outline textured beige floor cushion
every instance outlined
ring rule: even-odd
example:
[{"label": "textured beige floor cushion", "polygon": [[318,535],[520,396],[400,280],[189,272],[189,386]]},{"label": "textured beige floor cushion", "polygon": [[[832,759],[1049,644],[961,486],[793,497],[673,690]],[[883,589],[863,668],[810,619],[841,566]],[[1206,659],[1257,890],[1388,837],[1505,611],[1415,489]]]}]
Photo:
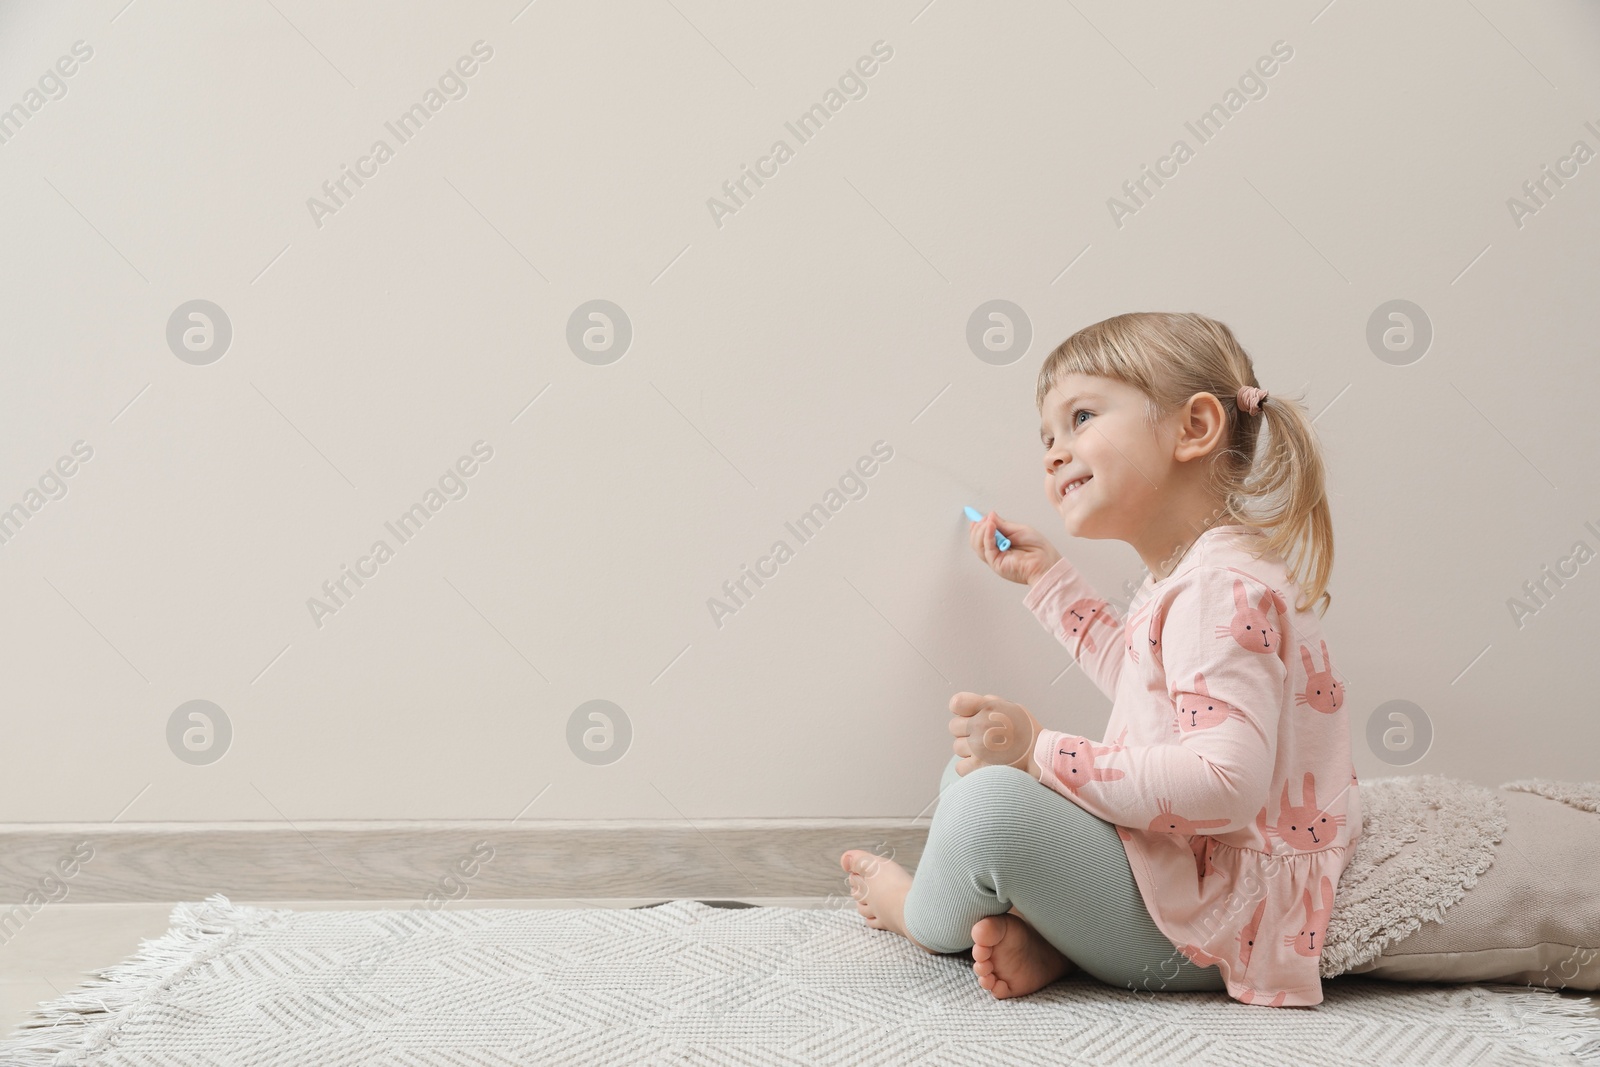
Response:
[{"label": "textured beige floor cushion", "polygon": [[1600,784],[1523,780],[1505,783],[1493,793],[1503,802],[1507,828],[1494,851],[1493,862],[1438,921],[1423,921],[1415,931],[1384,948],[1380,956],[1342,972],[1402,981],[1526,983],[1555,989],[1600,990]]}]

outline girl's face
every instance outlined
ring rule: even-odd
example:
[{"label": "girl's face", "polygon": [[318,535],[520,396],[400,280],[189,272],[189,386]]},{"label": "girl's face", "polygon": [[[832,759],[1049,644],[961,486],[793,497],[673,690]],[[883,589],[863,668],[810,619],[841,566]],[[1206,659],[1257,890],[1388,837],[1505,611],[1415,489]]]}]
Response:
[{"label": "girl's face", "polygon": [[1041,410],[1041,438],[1044,445],[1045,490],[1070,535],[1092,539],[1111,538],[1133,542],[1159,513],[1163,486],[1167,486],[1174,460],[1171,444],[1147,426],[1145,395],[1125,383],[1097,376],[1070,373],[1057,383],[1046,397]]}]

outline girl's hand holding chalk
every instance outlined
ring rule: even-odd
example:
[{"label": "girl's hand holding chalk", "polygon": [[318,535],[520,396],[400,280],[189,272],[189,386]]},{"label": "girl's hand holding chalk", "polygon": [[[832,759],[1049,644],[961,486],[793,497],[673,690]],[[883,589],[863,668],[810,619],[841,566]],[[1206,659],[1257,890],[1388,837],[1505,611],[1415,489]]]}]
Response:
[{"label": "girl's hand holding chalk", "polygon": [[[973,522],[982,522],[986,517],[971,506],[967,506],[964,510],[966,517]],[[998,549],[1003,552],[1010,548],[1010,541],[996,529],[995,539]]]},{"label": "girl's hand holding chalk", "polygon": [[[967,517],[973,521],[969,529],[969,539],[975,552],[1000,576],[1014,582],[1030,585],[1061,559],[1060,553],[1034,529],[1022,524],[1001,521],[993,510],[987,516],[979,515],[968,506]],[[1007,547],[1000,547],[1003,540]]]}]

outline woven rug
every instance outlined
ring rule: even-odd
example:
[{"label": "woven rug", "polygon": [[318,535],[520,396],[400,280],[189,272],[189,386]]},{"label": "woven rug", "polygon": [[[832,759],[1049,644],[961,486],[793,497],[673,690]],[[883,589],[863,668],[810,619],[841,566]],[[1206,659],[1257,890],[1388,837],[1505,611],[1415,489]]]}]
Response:
[{"label": "woven rug", "polygon": [[526,1065],[864,1065],[1085,1064],[1284,1065],[1380,1064],[1494,1067],[1600,1063],[1595,1020],[1583,1014],[1583,1004],[1524,987],[1398,985],[1347,977],[1326,980],[1322,1005],[1286,1010],[1238,1004],[1220,993],[1133,993],[1075,975],[1028,997],[996,1002],[975,983],[967,957],[931,957],[894,934],[867,928],[852,909],[720,908],[687,899],[639,910],[420,909],[400,911],[292,911],[237,907],[220,895],[174,908],[171,931],[59,1000],[35,1009],[35,1018],[0,1046],[0,1064],[342,1067],[371,1064]]}]

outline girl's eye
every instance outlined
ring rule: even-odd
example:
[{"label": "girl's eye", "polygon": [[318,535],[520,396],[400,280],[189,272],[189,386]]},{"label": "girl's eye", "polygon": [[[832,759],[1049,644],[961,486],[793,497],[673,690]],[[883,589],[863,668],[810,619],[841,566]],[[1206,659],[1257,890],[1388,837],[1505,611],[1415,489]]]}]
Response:
[{"label": "girl's eye", "polygon": [[[1073,411],[1069,421],[1074,430],[1080,427],[1082,424],[1078,419],[1078,415],[1090,415],[1093,413],[1086,409],[1079,408]],[[1053,438],[1046,437],[1044,440],[1044,446],[1047,451],[1053,444]]]}]

